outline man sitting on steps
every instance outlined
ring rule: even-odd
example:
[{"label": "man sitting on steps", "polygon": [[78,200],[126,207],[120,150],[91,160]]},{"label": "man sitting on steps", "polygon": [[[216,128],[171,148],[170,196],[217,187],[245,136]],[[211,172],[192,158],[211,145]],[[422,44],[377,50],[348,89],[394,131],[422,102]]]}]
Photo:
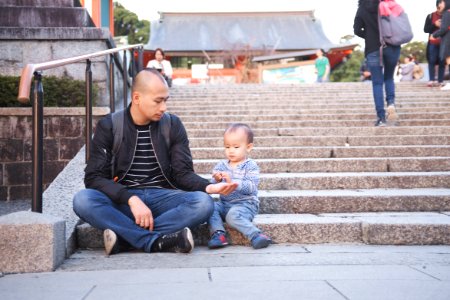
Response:
[{"label": "man sitting on steps", "polygon": [[148,252],[180,252],[187,253],[192,251],[194,244],[190,228],[195,227],[207,221],[213,212],[213,199],[206,193],[227,195],[236,189],[237,184],[229,182],[211,184],[205,179],[195,174],[186,131],[179,118],[170,114],[169,145],[163,135],[163,122],[159,122],[164,116],[167,108],[166,103],[169,97],[168,87],[163,77],[156,70],[144,69],[133,80],[131,104],[126,110],[123,122],[123,132],[121,145],[117,153],[113,153],[114,138],[112,116],[108,115],[98,122],[85,172],[85,180],[86,189],[80,191],[74,196],[73,203],[74,211],[80,218],[94,227],[104,230],[104,238],[106,254],[113,254],[130,247]]}]

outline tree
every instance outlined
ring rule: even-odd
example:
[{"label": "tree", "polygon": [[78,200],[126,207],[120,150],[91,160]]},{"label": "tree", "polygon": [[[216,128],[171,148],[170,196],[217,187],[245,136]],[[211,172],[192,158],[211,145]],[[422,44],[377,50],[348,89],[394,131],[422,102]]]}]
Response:
[{"label": "tree", "polygon": [[402,46],[401,50],[401,54],[400,61],[404,62],[403,61],[404,57],[409,55],[413,55],[416,59],[416,61],[421,63],[425,63],[427,62],[426,57],[426,43],[417,41],[415,42],[411,42]]},{"label": "tree", "polygon": [[134,44],[141,43],[145,44],[148,42],[150,31],[150,22],[146,20],[139,20],[136,14],[128,10],[120,4],[118,2],[114,2],[114,30],[116,36],[128,36],[128,44]]},{"label": "tree", "polygon": [[330,77],[330,81],[335,82],[352,82],[359,81],[360,75],[359,71],[360,67],[364,60],[364,53],[359,50],[354,50],[352,54],[348,59],[343,61],[339,66],[332,70]]},{"label": "tree", "polygon": [[[331,72],[330,79],[333,82],[348,82],[359,81],[360,76],[359,71],[360,67],[364,60],[364,52],[359,50],[354,50],[352,54],[349,59],[345,60],[337,67]],[[416,61],[421,63],[426,62],[426,43],[422,42],[414,41],[416,42],[411,42],[402,46],[401,51],[400,60],[402,63],[405,56],[412,55],[416,57]]]}]

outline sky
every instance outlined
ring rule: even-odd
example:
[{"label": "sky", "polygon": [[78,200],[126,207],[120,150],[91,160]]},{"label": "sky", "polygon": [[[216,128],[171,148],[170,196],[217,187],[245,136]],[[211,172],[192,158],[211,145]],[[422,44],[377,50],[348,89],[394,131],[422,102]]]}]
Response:
[{"label": "sky", "polygon": [[[238,0],[167,0],[153,1],[131,0],[114,0],[120,3],[129,10],[137,14],[139,18],[151,21],[159,18],[158,11],[165,12],[182,12],[225,11],[229,12],[240,11],[287,11],[314,10],[316,18],[321,21],[323,30],[332,43],[338,44],[342,36],[349,35],[353,35],[353,21],[356,13],[358,0],[278,0],[274,1]],[[407,12],[413,29],[414,35],[413,41],[427,41],[427,35],[423,31],[424,22],[427,15],[435,10],[435,0],[396,0]],[[356,38],[351,41],[363,45],[363,40]]]}]

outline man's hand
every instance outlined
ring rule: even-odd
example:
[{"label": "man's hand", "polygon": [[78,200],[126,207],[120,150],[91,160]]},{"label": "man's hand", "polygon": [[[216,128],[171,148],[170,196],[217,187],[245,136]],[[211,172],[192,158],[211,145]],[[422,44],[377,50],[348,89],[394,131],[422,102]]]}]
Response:
[{"label": "man's hand", "polygon": [[206,192],[209,194],[218,194],[227,195],[234,191],[237,188],[238,184],[239,183],[226,182],[228,183],[223,182],[219,182],[221,183],[211,184],[206,187]]},{"label": "man's hand", "polygon": [[128,201],[128,204],[135,219],[136,224],[141,227],[146,228],[153,232],[154,222],[151,210],[148,208],[140,198],[136,196],[132,196]]}]

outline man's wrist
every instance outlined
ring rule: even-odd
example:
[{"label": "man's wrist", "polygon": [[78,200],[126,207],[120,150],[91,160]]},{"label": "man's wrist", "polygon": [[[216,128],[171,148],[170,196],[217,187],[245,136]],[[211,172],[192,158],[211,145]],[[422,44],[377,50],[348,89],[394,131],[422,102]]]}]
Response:
[{"label": "man's wrist", "polygon": [[138,198],[140,197],[138,197],[135,195],[134,195],[130,197],[127,202],[129,206],[130,206],[137,201],[141,200]]}]

